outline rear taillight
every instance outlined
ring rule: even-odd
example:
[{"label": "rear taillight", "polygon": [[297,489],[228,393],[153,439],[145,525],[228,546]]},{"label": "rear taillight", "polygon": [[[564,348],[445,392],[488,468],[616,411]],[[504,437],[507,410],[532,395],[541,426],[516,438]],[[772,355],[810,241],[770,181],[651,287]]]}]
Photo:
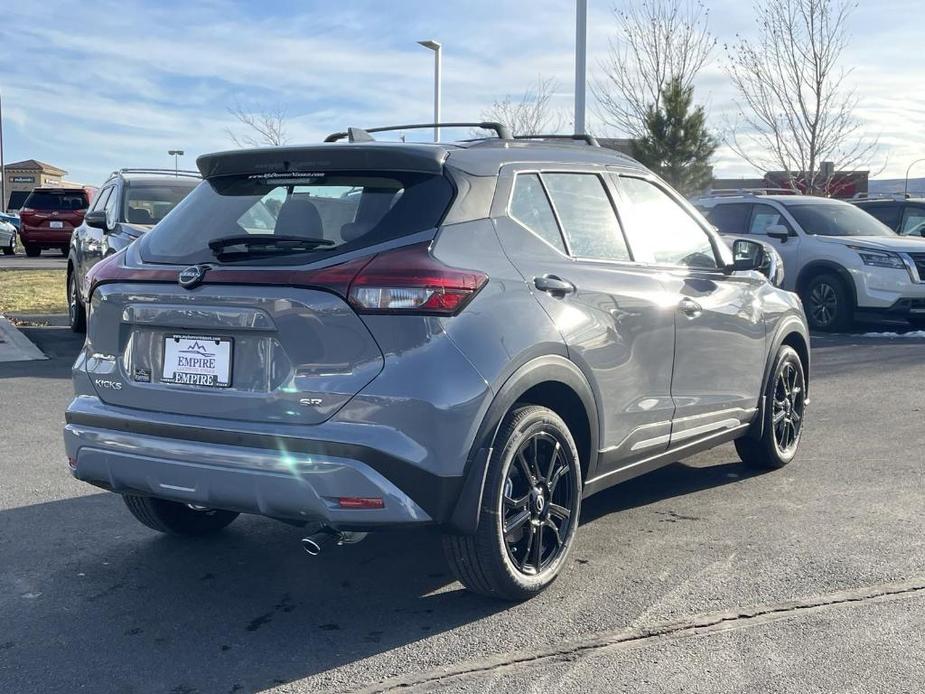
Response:
[{"label": "rear taillight", "polygon": [[347,299],[359,313],[412,313],[442,315],[452,315],[460,311],[488,280],[488,276],[481,272],[450,267],[431,256],[426,243],[406,247],[377,255],[359,271],[350,284]]}]

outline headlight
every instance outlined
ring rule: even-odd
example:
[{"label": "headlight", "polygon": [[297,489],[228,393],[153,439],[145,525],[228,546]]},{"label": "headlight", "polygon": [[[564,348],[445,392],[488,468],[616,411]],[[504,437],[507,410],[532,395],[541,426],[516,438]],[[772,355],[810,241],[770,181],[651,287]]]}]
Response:
[{"label": "headlight", "polygon": [[897,254],[860,247],[849,246],[858,253],[865,265],[879,267],[899,269],[906,269],[905,265],[902,260]]}]

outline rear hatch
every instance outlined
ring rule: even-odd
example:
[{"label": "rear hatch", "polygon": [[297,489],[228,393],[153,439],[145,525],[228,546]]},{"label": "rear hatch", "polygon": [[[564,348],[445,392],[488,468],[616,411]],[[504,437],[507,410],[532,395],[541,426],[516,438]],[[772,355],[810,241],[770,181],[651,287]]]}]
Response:
[{"label": "rear hatch", "polygon": [[336,155],[352,146],[331,146],[289,151],[267,161],[265,151],[243,159],[239,153],[199,160],[204,173],[213,173],[159,224],[123,253],[97,265],[93,272],[92,313],[88,332],[87,367],[100,399],[114,405],[168,413],[239,420],[313,424],[325,421],[377,375],[385,363],[381,350],[347,297],[349,285],[363,268],[376,267],[375,260],[413,242],[431,239],[455,192],[431,152],[416,165],[388,169],[388,160],[360,169],[356,150],[341,159]]},{"label": "rear hatch", "polygon": [[21,224],[35,231],[46,231],[68,233],[81,224],[90,201],[87,193],[81,189],[35,189],[26,199],[20,213]]}]

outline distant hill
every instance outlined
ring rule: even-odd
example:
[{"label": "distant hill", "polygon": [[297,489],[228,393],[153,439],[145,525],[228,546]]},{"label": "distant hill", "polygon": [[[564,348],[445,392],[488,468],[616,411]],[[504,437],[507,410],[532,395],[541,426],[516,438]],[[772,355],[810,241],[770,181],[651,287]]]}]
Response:
[{"label": "distant hill", "polygon": [[[869,193],[902,193],[904,186],[904,179],[882,179],[878,180],[869,180]],[[908,184],[908,189],[910,193],[925,195],[925,178],[910,178]]]}]

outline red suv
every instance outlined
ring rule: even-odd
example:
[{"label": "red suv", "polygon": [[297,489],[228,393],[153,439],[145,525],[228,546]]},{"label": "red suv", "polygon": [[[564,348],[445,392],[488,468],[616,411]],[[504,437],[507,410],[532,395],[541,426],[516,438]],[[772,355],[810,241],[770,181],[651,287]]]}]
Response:
[{"label": "red suv", "polygon": [[21,226],[19,236],[28,257],[37,257],[43,249],[58,248],[66,256],[68,251],[72,231],[81,224],[92,197],[91,191],[83,188],[36,188],[26,199],[20,212]]}]

